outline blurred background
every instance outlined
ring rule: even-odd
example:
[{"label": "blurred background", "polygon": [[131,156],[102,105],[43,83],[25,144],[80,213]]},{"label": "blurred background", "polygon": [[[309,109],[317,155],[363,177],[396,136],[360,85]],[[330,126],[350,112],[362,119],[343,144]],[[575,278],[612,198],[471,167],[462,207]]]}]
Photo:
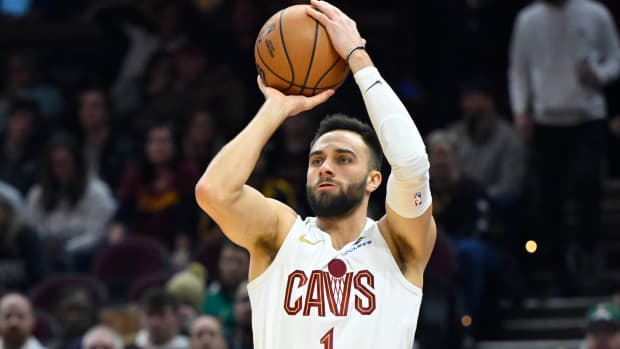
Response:
[{"label": "blurred background", "polygon": [[[249,121],[264,100],[256,85],[253,45],[261,25],[275,12],[298,1],[272,0],[0,0],[0,296],[0,348],[123,348],[251,348],[250,311],[246,288],[248,253],[226,240],[216,224],[195,205],[194,185],[214,154]],[[404,102],[426,140],[430,158],[434,213],[439,227],[438,241],[425,276],[425,293],[415,344],[421,349],[446,348],[620,348],[620,82],[620,49],[619,45],[620,3],[616,0],[482,0],[332,1],[355,19],[376,65]],[[351,76],[325,105],[286,121],[265,150],[249,182],[266,195],[281,200],[305,216],[311,214],[304,195],[308,144],[323,115],[339,112],[367,120],[364,106]],[[374,219],[384,214],[382,191],[371,201],[370,214]]]}]

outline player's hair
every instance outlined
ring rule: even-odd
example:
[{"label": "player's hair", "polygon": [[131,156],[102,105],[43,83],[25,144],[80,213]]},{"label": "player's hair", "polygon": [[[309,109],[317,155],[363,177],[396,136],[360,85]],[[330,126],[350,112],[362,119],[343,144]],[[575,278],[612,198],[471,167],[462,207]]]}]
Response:
[{"label": "player's hair", "polygon": [[359,120],[341,113],[329,115],[322,120],[316,133],[310,144],[311,148],[321,136],[329,132],[337,130],[344,130],[353,132],[359,134],[368,148],[370,157],[369,162],[369,168],[380,171],[383,157],[380,143],[373,129],[370,125]]}]

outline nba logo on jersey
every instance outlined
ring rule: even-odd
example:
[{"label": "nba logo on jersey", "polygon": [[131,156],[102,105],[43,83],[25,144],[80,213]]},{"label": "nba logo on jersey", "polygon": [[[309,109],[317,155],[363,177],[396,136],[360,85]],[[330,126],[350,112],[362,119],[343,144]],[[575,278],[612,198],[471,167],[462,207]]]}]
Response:
[{"label": "nba logo on jersey", "polygon": [[421,205],[422,203],[422,193],[420,192],[416,192],[414,195],[414,199],[413,201],[415,206],[417,207]]}]

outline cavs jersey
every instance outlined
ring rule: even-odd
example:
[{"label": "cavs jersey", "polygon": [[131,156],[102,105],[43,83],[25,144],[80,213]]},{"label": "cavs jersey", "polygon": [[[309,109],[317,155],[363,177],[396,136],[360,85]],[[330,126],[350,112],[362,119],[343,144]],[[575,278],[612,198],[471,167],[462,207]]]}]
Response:
[{"label": "cavs jersey", "polygon": [[369,218],[359,237],[339,250],[334,249],[329,234],[319,229],[314,218],[302,219],[298,218],[288,234],[274,260],[267,270],[248,285],[253,317],[254,349],[408,349],[412,348],[423,292],[404,278],[375,222]]}]

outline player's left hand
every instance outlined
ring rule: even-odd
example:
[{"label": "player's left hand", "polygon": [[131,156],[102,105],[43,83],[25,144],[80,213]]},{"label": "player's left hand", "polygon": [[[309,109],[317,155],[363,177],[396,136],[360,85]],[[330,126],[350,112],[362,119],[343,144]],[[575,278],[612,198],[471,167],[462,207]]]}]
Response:
[{"label": "player's left hand", "polygon": [[365,46],[365,41],[361,36],[356,26],[356,22],[349,17],[334,5],[322,0],[311,0],[311,7],[308,8],[307,13],[325,27],[327,31],[334,49],[338,52],[341,57],[345,59],[350,50],[357,46]]},{"label": "player's left hand", "polygon": [[309,97],[301,95],[286,95],[278,90],[265,85],[260,76],[258,76],[257,80],[259,88],[267,101],[271,101],[278,104],[286,116],[294,116],[299,114],[302,112],[312,109],[318,105],[323,103],[329,99],[334,94],[335,90],[331,89],[326,90],[316,95]]}]

